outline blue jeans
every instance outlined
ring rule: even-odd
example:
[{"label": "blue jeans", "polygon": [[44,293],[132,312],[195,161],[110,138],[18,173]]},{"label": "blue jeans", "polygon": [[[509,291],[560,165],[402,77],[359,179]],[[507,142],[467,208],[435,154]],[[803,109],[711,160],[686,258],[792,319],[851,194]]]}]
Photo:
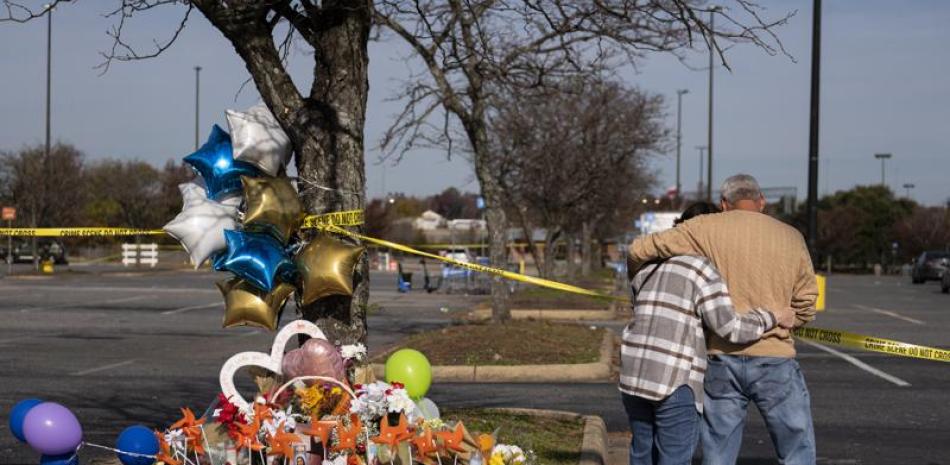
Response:
[{"label": "blue jeans", "polygon": [[780,463],[786,465],[814,465],[816,461],[816,449],[810,405],[810,396],[798,363],[792,358],[758,357],[719,355],[709,356],[704,386],[705,394],[703,424],[701,428],[703,451],[703,465],[735,465],[742,440],[742,434],[749,401],[754,402],[764,419]]},{"label": "blue jeans", "polygon": [[699,425],[699,414],[695,406],[695,398],[691,389],[684,385],[679,387],[669,396],[660,402],[626,394],[622,395],[624,404],[630,424],[632,435],[629,456],[629,465],[689,465],[697,442]]}]

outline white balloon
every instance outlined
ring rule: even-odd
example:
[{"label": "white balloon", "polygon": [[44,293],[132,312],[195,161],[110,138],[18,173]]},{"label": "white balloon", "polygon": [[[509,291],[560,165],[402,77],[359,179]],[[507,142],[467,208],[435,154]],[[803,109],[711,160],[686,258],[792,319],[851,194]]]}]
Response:
[{"label": "white balloon", "polygon": [[426,420],[439,419],[440,417],[440,412],[438,407],[431,399],[424,397],[416,402],[416,408],[419,416]]},{"label": "white balloon", "polygon": [[259,104],[250,108],[245,112],[227,110],[226,114],[231,138],[233,159],[251,163],[270,176],[276,176],[283,167],[288,163],[292,150],[290,139],[264,104]]},{"label": "white balloon", "polygon": [[183,184],[179,186],[185,200],[182,211],[162,229],[179,241],[189,254],[193,265],[197,268],[214,253],[226,248],[224,229],[237,229],[237,208],[214,201],[199,195],[194,187],[181,187],[189,185]]}]

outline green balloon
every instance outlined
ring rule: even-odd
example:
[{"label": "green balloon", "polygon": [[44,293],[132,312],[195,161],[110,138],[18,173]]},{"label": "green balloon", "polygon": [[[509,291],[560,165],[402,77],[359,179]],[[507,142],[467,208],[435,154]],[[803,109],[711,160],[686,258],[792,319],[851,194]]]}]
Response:
[{"label": "green balloon", "polygon": [[431,366],[425,355],[418,351],[411,349],[400,349],[389,356],[385,365],[385,378],[388,383],[397,382],[403,384],[410,397],[415,400],[421,399],[428,391],[432,381]]}]

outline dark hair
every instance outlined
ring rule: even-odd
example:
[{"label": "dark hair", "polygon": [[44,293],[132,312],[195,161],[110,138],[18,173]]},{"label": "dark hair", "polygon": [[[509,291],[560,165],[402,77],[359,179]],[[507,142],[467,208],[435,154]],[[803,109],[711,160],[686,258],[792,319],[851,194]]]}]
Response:
[{"label": "dark hair", "polygon": [[713,203],[702,201],[692,203],[686,208],[678,219],[674,221],[674,226],[686,221],[697,216],[708,214],[716,213],[720,212],[719,208]]}]

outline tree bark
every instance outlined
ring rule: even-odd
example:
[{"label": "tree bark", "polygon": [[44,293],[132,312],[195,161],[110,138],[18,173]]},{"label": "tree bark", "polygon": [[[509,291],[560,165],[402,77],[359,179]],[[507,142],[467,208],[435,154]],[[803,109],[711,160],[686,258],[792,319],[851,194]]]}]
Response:
[{"label": "tree bark", "polygon": [[[245,7],[248,11],[225,8],[213,2],[195,2],[205,16],[227,37],[243,60],[263,99],[293,143],[298,174],[301,180],[301,198],[308,213],[321,213],[364,208],[365,184],[363,131],[368,90],[368,59],[367,46],[371,24],[371,4],[367,2],[341,0],[323,2],[320,19],[311,18],[312,28],[299,32],[314,48],[314,79],[309,94],[304,98],[284,68],[265,17],[253,22],[235,20],[235,16],[254,15],[253,4]],[[304,318],[314,322],[323,330],[329,341],[339,345],[366,341],[366,310],[369,293],[369,258],[364,254],[354,273],[354,293],[352,297],[331,297],[301,309]],[[307,185],[319,185],[333,190],[313,189],[305,190]]]},{"label": "tree bark", "polygon": [[542,269],[541,273],[544,278],[549,279],[553,278],[555,270],[556,260],[556,242],[560,235],[560,230],[554,229],[548,229],[545,234]]},{"label": "tree bark", "polygon": [[592,270],[592,234],[590,222],[585,221],[582,223],[581,234],[581,275],[586,277],[590,275]]},{"label": "tree bark", "polygon": [[576,278],[577,274],[577,260],[576,237],[576,233],[572,231],[565,234],[566,252],[566,275],[568,280],[572,280]]}]

